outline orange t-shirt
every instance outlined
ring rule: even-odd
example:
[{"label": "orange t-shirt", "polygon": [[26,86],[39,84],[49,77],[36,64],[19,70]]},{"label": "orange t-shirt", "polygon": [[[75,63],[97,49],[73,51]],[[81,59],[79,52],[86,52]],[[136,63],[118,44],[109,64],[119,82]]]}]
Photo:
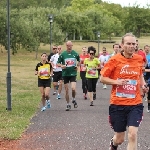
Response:
[{"label": "orange t-shirt", "polygon": [[112,57],[110,59],[105,65],[101,72],[101,75],[104,77],[108,77],[115,80],[120,79],[128,79],[128,83],[125,85],[112,85],[112,89],[111,94],[110,104],[121,105],[136,105],[142,103],[142,100],[140,92],[140,77],[142,74],[142,65],[143,61],[141,56],[136,54],[133,54],[133,57],[130,59],[125,58],[122,54],[119,53]]}]

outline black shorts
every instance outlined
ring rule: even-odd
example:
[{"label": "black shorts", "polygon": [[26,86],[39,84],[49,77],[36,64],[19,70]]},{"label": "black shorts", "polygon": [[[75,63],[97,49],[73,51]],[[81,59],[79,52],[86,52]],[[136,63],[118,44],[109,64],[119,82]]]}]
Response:
[{"label": "black shorts", "polygon": [[53,82],[57,82],[61,80],[62,80],[62,71],[58,71],[60,72],[53,72],[54,76],[53,74]]},{"label": "black shorts", "polygon": [[51,79],[39,79],[38,77],[38,87],[42,87],[47,88],[45,87],[50,87],[51,83]]},{"label": "black shorts", "polygon": [[128,106],[124,105],[126,106],[120,105],[110,105],[109,108],[109,121],[111,126],[114,130],[116,132],[122,132],[126,131],[126,127],[132,126],[136,127],[140,127],[139,126],[141,123],[143,116],[143,104],[137,104],[139,105]]},{"label": "black shorts", "polygon": [[76,82],[76,76],[63,76],[64,84],[66,84],[70,82]]}]

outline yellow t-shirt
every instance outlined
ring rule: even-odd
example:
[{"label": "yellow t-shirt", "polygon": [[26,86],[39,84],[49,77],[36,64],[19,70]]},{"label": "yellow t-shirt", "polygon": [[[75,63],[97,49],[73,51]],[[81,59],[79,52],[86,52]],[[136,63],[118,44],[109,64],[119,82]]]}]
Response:
[{"label": "yellow t-shirt", "polygon": [[50,70],[51,66],[50,68],[50,63],[46,62],[47,63],[43,64],[41,63],[42,62],[38,63],[35,70],[38,71],[38,78],[41,79],[50,79]]},{"label": "yellow t-shirt", "polygon": [[85,58],[84,63],[85,64],[87,69],[86,70],[86,78],[98,78],[98,70],[96,69],[95,68],[99,66],[100,62],[98,59],[99,58],[95,58],[92,60],[88,59],[90,58]]}]

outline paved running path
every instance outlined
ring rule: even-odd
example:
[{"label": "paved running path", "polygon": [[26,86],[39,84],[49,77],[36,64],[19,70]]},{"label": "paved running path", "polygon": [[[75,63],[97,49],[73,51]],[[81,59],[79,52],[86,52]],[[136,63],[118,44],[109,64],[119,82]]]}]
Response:
[{"label": "paved running path", "polygon": [[[108,150],[110,138],[113,136],[113,132],[109,125],[108,120],[108,112],[110,92],[111,86],[109,86],[107,90],[102,89],[102,84],[99,83],[97,86],[97,98],[94,102],[94,106],[89,106],[90,104],[89,100],[83,100],[83,96],[81,88],[81,79],[77,83],[77,94],[76,99],[78,103],[78,108],[73,108],[69,111],[65,111],[66,105],[64,94],[62,94],[62,100],[57,100],[51,93],[51,101],[52,107],[44,112],[41,112],[39,108],[36,114],[32,119],[29,127],[23,135],[23,137],[19,141],[19,148],[17,149],[24,150]],[[138,146],[138,150],[146,150],[150,149],[150,114],[146,113],[146,108],[145,106],[144,113],[144,119],[140,128],[139,129]],[[126,150],[126,142],[120,146],[118,150]],[[144,100],[144,105],[147,106],[145,101]]]}]

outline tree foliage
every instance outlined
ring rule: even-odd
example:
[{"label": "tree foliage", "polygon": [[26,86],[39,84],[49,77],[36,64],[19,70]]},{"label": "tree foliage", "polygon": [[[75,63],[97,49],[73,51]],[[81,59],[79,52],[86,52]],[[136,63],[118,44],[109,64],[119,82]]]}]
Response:
[{"label": "tree foliage", "polygon": [[143,8],[139,8],[138,4],[137,6],[131,7],[128,8],[128,16],[126,18],[125,27],[126,31],[132,31],[138,36],[136,37],[140,37],[141,30],[142,31],[147,32],[145,31],[150,31],[149,28],[150,30],[150,9],[146,8],[148,9]]},{"label": "tree foliage", "polygon": [[[11,47],[14,54],[18,49],[22,48],[30,51],[37,50],[40,44],[41,43],[46,44],[50,43],[50,23],[48,19],[49,14],[53,14],[52,33],[52,39],[54,44],[61,44],[66,38],[66,34],[69,34],[71,39],[80,39],[80,37],[86,40],[93,40],[97,39],[97,32],[100,32],[102,38],[107,38],[111,39],[111,36],[121,35],[125,32],[131,32],[135,33],[139,38],[141,32],[150,32],[150,10],[145,8],[139,8],[139,6],[129,7],[121,7],[121,5],[115,4],[111,4],[98,0],[49,0],[45,1],[41,0],[22,0],[18,1],[14,0],[11,0],[10,4],[11,12],[11,18],[10,22],[11,26]],[[0,1],[0,33],[0,44],[7,48],[7,43],[6,36],[7,32],[6,23],[6,1]]]}]

